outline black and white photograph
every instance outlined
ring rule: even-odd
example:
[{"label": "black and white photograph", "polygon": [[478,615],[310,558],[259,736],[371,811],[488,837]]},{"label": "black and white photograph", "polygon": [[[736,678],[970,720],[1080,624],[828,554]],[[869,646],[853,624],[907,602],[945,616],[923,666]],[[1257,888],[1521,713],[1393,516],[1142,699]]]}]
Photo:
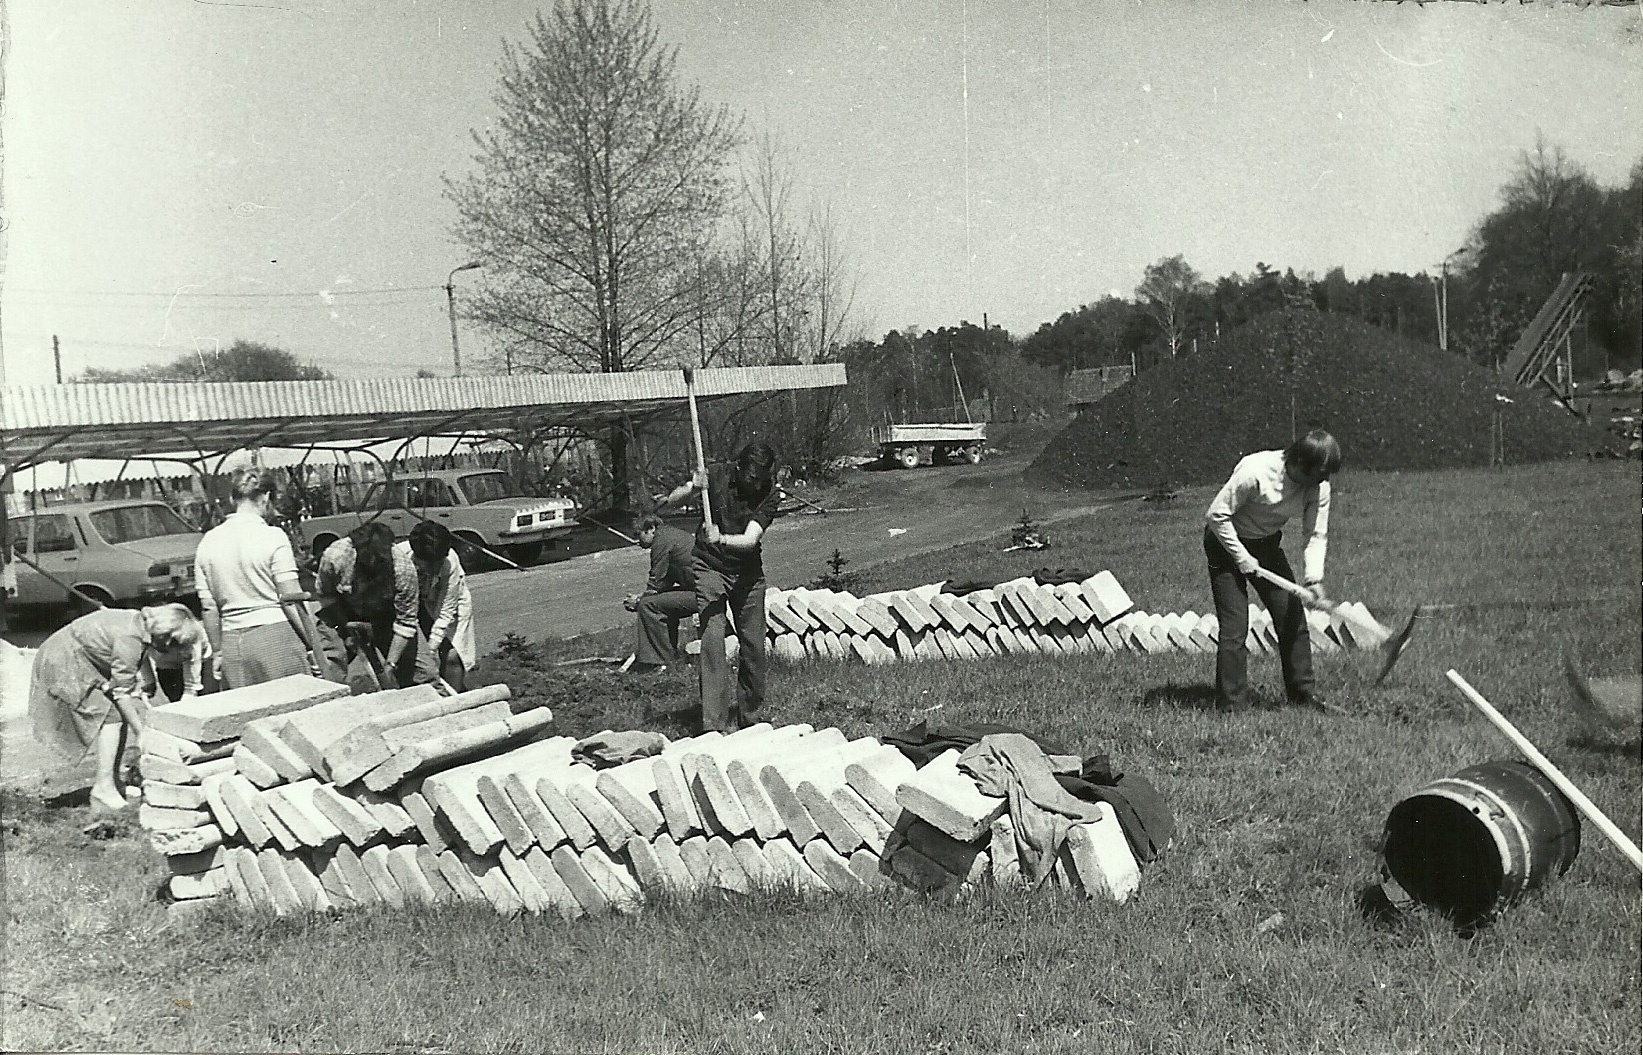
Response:
[{"label": "black and white photograph", "polygon": [[1643,2],[1619,0],[0,0],[0,1051],[630,1053],[1597,1055],[1643,1050]]}]

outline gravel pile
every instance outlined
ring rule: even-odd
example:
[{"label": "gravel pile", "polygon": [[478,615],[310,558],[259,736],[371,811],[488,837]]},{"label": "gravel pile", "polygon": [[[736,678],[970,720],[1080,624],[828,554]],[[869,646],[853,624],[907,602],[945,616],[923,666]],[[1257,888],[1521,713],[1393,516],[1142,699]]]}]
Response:
[{"label": "gravel pile", "polygon": [[1614,449],[1614,439],[1581,422],[1542,394],[1501,383],[1493,373],[1459,357],[1418,343],[1401,346],[1395,335],[1350,318],[1301,309],[1263,315],[1197,356],[1183,356],[1152,369],[1091,406],[1048,444],[1027,472],[1041,481],[1085,487],[1184,485],[1220,482],[1244,453],[1286,446],[1295,433],[1317,426],[1329,428],[1342,443],[1350,470],[1419,470],[1489,466],[1494,412],[1503,409],[1506,464],[1554,460]]}]

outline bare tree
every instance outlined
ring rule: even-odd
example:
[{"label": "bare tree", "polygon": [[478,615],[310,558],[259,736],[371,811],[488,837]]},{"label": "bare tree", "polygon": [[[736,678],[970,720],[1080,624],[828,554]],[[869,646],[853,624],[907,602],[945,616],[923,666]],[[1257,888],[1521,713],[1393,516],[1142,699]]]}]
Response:
[{"label": "bare tree", "polygon": [[793,179],[783,160],[781,148],[774,138],[767,135],[762,139],[744,183],[746,195],[761,242],[758,248],[763,274],[762,322],[769,337],[767,362],[787,362],[797,358],[794,348],[796,333],[806,312],[810,281],[803,238],[793,224]]},{"label": "bare tree", "polygon": [[830,205],[819,205],[811,214],[809,234],[809,254],[812,270],[812,302],[814,306],[807,318],[812,360],[830,359],[838,348],[862,336],[853,314],[860,278],[851,271]]},{"label": "bare tree", "polygon": [[1141,283],[1135,290],[1142,307],[1157,324],[1173,358],[1177,354],[1186,329],[1187,307],[1190,298],[1203,292],[1206,286],[1200,275],[1178,254],[1147,266]]},{"label": "bare tree", "polygon": [[[486,265],[469,313],[509,349],[512,368],[621,372],[656,363],[696,358],[694,326],[700,307],[701,260],[726,209],[729,188],[724,169],[740,138],[738,122],[722,107],[709,107],[676,77],[676,49],[661,44],[641,0],[558,0],[549,19],[538,14],[526,44],[505,50],[493,129],[476,133],[476,173],[447,183],[447,194],[458,209],[457,238]],[[620,508],[627,503],[626,434],[614,428],[609,435],[614,500]]]}]

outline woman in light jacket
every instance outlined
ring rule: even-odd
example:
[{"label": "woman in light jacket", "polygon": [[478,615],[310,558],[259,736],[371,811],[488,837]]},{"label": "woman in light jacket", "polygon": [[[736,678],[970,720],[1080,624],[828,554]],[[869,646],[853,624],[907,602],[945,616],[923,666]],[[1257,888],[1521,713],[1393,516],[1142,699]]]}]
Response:
[{"label": "woman in light jacket", "polygon": [[451,534],[445,526],[429,521],[422,521],[412,529],[407,542],[397,544],[408,550],[419,575],[418,627],[425,641],[418,641],[416,681],[429,684],[438,676],[458,692],[464,691],[466,673],[472,670],[477,659],[472,599],[458,555],[453,551]]},{"label": "woman in light jacket", "polygon": [[184,699],[198,691],[205,638],[200,622],[182,604],[168,604],[135,610],[104,608],[80,617],[48,637],[35,655],[31,675],[29,709],[34,738],[76,759],[95,746],[96,770],[90,794],[94,807],[115,811],[127,805],[117,769],[129,737],[142,733],[149,699],[157,690],[151,657],[157,652],[178,652],[184,656]]}]

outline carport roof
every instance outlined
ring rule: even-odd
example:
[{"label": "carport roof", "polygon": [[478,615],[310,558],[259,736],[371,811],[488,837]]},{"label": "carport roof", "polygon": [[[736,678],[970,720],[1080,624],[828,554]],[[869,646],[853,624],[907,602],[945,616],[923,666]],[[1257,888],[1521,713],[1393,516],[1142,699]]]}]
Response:
[{"label": "carport roof", "polygon": [[[620,373],[458,378],[215,383],[72,384],[10,388],[0,392],[0,458],[10,472],[45,461],[173,455],[194,457],[259,446],[344,445],[431,435],[491,435],[544,427],[596,427],[622,420],[678,413],[687,395],[681,370],[657,370]],[[843,364],[718,368],[695,370],[694,381],[698,400],[761,392],[842,386],[847,381]]]}]

